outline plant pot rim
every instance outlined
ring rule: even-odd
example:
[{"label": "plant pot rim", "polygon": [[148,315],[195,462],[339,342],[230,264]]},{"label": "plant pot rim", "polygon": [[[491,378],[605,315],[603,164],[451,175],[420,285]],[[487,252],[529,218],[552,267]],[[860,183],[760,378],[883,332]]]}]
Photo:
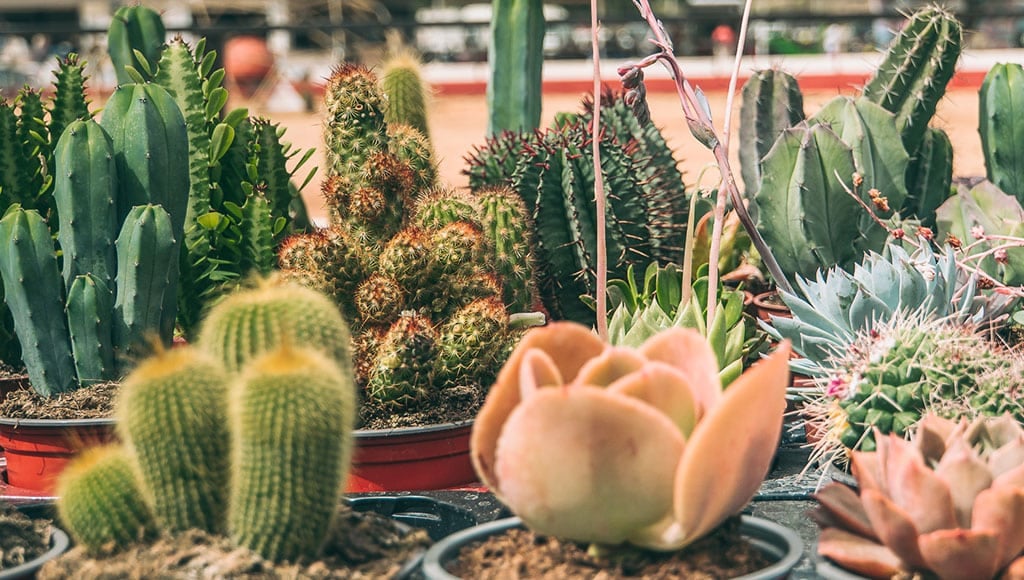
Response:
[{"label": "plant pot rim", "polygon": [[[794,530],[772,521],[754,516],[742,515],[740,530],[746,536],[764,543],[771,539],[781,540],[787,547],[786,552],[780,560],[754,572],[737,578],[734,580],[765,580],[773,578],[783,578],[794,568],[803,556],[803,541]],[[451,535],[431,547],[424,556],[422,567],[423,576],[430,580],[461,580],[444,569],[444,563],[452,559],[464,544],[523,525],[521,519],[516,517],[497,520],[476,526]]]},{"label": "plant pot rim", "polygon": [[403,427],[388,429],[358,429],[353,432],[356,440],[391,436],[406,435],[412,435],[453,430],[463,428],[472,425],[474,419],[467,419],[462,421],[421,426]]},{"label": "plant pot rim", "polygon": [[14,427],[36,427],[41,428],[80,427],[103,426],[113,426],[117,421],[113,417],[95,418],[67,419],[37,419],[17,418],[0,416],[0,425]]},{"label": "plant pot rim", "polygon": [[868,580],[867,577],[859,575],[840,566],[831,560],[819,554],[815,545],[813,556],[816,571],[819,577],[829,580]]},{"label": "plant pot rim", "polygon": [[47,551],[33,559],[11,568],[4,569],[0,569],[0,580],[12,579],[23,577],[34,577],[36,572],[47,562],[63,554],[70,547],[70,539],[66,532],[51,524],[50,548]]}]

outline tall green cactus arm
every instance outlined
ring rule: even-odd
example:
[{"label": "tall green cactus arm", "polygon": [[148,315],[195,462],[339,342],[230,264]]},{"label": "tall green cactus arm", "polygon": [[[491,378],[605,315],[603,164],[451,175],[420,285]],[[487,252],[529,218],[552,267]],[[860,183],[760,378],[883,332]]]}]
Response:
[{"label": "tall green cactus arm", "polygon": [[[303,152],[282,141],[285,130],[279,123],[274,123],[264,118],[258,118],[253,121],[254,154],[256,158],[259,177],[262,182],[265,196],[270,205],[270,214],[274,221],[284,219],[286,226],[275,231],[275,242],[293,231],[291,210],[297,202],[302,204],[304,213],[304,202],[296,189],[291,186],[291,179],[310,158],[310,151]],[[287,165],[291,157],[302,155],[289,171]]]},{"label": "tall green cactus arm", "polygon": [[24,156],[24,150],[18,136],[18,120],[14,103],[10,102],[0,98],[0,202],[6,207],[14,203],[21,203],[30,209],[34,209],[33,204],[36,192],[33,188],[32,159],[26,160]]},{"label": "tall green cactus arm", "polygon": [[925,227],[935,227],[935,210],[952,194],[953,150],[949,136],[942,129],[929,127],[915,156],[911,159],[907,169],[906,178],[908,189],[908,195],[899,211],[903,218],[916,217]]},{"label": "tall green cactus arm", "polygon": [[66,287],[70,287],[72,280],[83,274],[92,274],[106,286],[111,288],[116,265],[114,238],[118,227],[116,198],[118,182],[112,141],[107,133],[94,119],[73,121],[57,142],[55,157],[57,172],[53,196],[57,204],[60,228],[57,236],[63,253],[63,276]]},{"label": "tall green cactus arm", "polygon": [[742,92],[740,122],[739,156],[742,176],[748,197],[756,192],[761,177],[761,162],[782,131],[797,124],[805,118],[802,93],[796,80],[792,75],[777,69],[766,69],[755,72],[745,83]]},{"label": "tall green cactus arm", "polygon": [[917,151],[930,120],[953,75],[962,50],[962,32],[960,24],[953,14],[937,6],[929,6],[914,13],[890,46],[875,74],[864,87],[863,96],[896,114],[897,127],[900,131],[906,150],[913,155]]},{"label": "tall green cactus arm", "polygon": [[61,280],[50,231],[37,211],[12,207],[0,221],[0,277],[3,281],[6,301],[13,315],[15,329],[22,346],[23,357],[32,386],[40,395],[47,397],[77,388],[77,382],[65,315]]},{"label": "tall green cactus arm", "polygon": [[86,78],[84,70],[87,62],[80,60],[76,53],[72,53],[59,61],[55,76],[54,90],[49,109],[50,121],[49,129],[52,142],[56,142],[63,133],[64,129],[73,121],[93,117],[88,108],[89,103],[86,97]]},{"label": "tall green cactus arm", "polygon": [[335,69],[325,85],[325,105],[327,116],[324,125],[325,154],[328,173],[356,178],[368,157],[388,147],[387,125],[385,119],[387,100],[380,88],[376,76],[365,66],[347,63]]},{"label": "tall green cactus arm", "polygon": [[104,281],[91,273],[87,273],[76,277],[68,286],[66,309],[72,349],[79,385],[84,386],[116,379],[113,344],[113,329],[110,314],[114,308],[113,293]]},{"label": "tall green cactus arm", "polygon": [[117,290],[114,308],[115,313],[114,340],[119,364],[130,365],[154,333],[168,346],[172,338],[175,311],[180,238],[174,235],[170,215],[161,206],[145,205],[132,208],[125,220],[116,242],[118,267],[117,272]]},{"label": "tall green cactus arm", "polygon": [[[264,275],[270,274],[277,262],[275,253],[274,234],[275,223],[272,214],[272,209],[262,186],[258,186],[242,208],[243,216],[240,224],[242,245],[242,259],[239,272],[244,276],[253,273]],[[283,230],[283,217],[280,225]]]},{"label": "tall green cactus arm", "polygon": [[487,89],[487,99],[489,112],[488,135],[495,135],[505,130],[520,131],[531,131],[537,129],[540,121],[543,54],[543,41],[545,30],[542,0],[496,0],[492,5],[492,12],[490,33],[489,68],[491,74]]},{"label": "tall green cactus arm", "polygon": [[[121,7],[116,11],[108,29],[108,51],[113,62],[116,76],[119,84],[131,83],[134,79],[126,67],[132,67],[147,81],[152,80],[152,71],[158,61],[165,41],[166,30],[159,13],[150,8],[139,5]],[[141,61],[136,51],[143,57]]]},{"label": "tall green cactus arm", "polygon": [[980,88],[979,129],[988,179],[1001,189],[1024,203],[1024,117],[1024,67],[1015,63],[993,65]]},{"label": "tall green cactus arm", "polygon": [[53,202],[48,195],[54,180],[48,164],[52,156],[50,137],[45,117],[45,112],[40,92],[26,85],[19,92],[15,101],[19,109],[17,132],[19,141],[24,151],[23,158],[32,174],[31,179],[31,189],[25,193],[35,197],[33,207],[49,215]]},{"label": "tall green cactus arm", "polygon": [[388,97],[389,105],[384,118],[388,124],[403,124],[413,127],[425,136],[429,137],[426,102],[428,90],[422,77],[418,58],[410,50],[403,50],[391,56],[384,62],[381,82],[383,91]]}]

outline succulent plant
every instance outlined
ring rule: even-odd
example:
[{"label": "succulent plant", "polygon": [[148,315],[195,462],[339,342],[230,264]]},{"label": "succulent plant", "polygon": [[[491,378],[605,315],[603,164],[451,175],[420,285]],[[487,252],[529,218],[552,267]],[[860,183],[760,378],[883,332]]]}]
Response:
[{"label": "succulent plant", "polygon": [[492,4],[489,51],[490,76],[487,89],[487,102],[489,114],[487,131],[490,136],[506,130],[517,131],[531,131],[539,128],[541,108],[541,90],[545,23],[542,0],[498,0]]},{"label": "succulent plant", "polygon": [[419,59],[409,50],[400,50],[388,55],[382,65],[381,84],[382,91],[388,97],[388,104],[385,114],[385,120],[389,127],[396,125],[405,125],[418,131],[425,137],[429,136],[426,101],[428,89],[422,77]]},{"label": "succulent plant", "polygon": [[980,88],[979,129],[988,180],[1005,192],[1016,197],[1019,202],[1024,203],[1024,168],[1018,150],[1024,139],[1024,132],[1015,121],[1024,109],[1024,67],[1015,63],[998,63],[989,70]]},{"label": "succulent plant", "polygon": [[[818,552],[851,571],[873,578],[887,578],[899,575],[927,574],[941,579],[1015,577],[1024,565],[1020,555],[1024,546],[1024,467],[1020,464],[1024,433],[1017,419],[1007,416],[954,421],[931,415],[924,417],[910,442],[896,435],[878,436],[878,450],[853,454],[853,467],[860,492],[834,482],[815,495],[820,505],[815,515],[824,529],[818,541]],[[1000,577],[1009,567],[1015,571]]]},{"label": "succulent plant", "polygon": [[387,100],[379,87],[377,77],[368,69],[361,65],[347,63],[335,68],[325,86],[325,101],[327,116],[324,126],[325,153],[330,174],[351,177],[362,171],[368,155],[387,149],[388,141],[385,113]]},{"label": "succulent plant", "polygon": [[[1012,286],[1024,284],[1024,248],[1008,243],[1006,238],[1024,238],[1024,207],[1014,196],[1004,192],[990,182],[984,180],[970,189],[964,184],[935,211],[939,235],[952,236],[966,244],[964,260],[973,261],[991,278]],[[996,236],[990,240],[984,236]]]},{"label": "succulent plant", "polygon": [[740,140],[739,155],[742,176],[748,197],[757,191],[761,178],[761,162],[783,131],[796,125],[805,119],[802,93],[795,77],[780,69],[762,69],[754,72],[743,86],[740,117]]},{"label": "succulent plant", "polygon": [[814,279],[797,278],[800,295],[780,291],[781,298],[792,313],[792,318],[774,317],[764,328],[774,337],[791,339],[794,349],[802,358],[792,361],[791,368],[797,373],[819,377],[828,371],[828,358],[844,354],[858,335],[871,332],[876,324],[884,324],[897,316],[914,312],[924,320],[951,318],[957,321],[980,323],[999,314],[1006,305],[1005,300],[984,297],[978,290],[976,277],[968,276],[958,268],[955,250],[949,245],[938,255],[923,238],[920,247],[912,253],[895,244],[887,244],[882,254],[870,253],[849,272],[838,267],[817,274]]},{"label": "succulent plant", "polygon": [[[108,51],[113,64],[118,83],[123,84],[136,82],[135,75],[144,75],[139,82],[152,81],[152,69],[148,63],[154,63],[158,61],[165,42],[165,27],[160,14],[151,8],[140,5],[132,5],[119,7],[113,16],[108,30],[107,41]],[[129,71],[129,67],[135,71],[134,75]]]},{"label": "succulent plant", "polygon": [[909,218],[917,218],[924,227],[934,228],[936,209],[952,194],[953,150],[949,136],[941,128],[929,127],[925,133],[921,144],[910,160],[906,174],[907,195],[899,211],[902,216]]},{"label": "succulent plant", "polygon": [[505,364],[475,422],[471,438],[471,456],[480,479],[534,531],[576,541],[613,545],[625,542],[664,552],[677,549],[699,539],[747,504],[768,471],[782,425],[789,348],[786,343],[723,391],[714,354],[703,338],[692,330],[673,328],[656,335],[638,349],[607,346],[586,327],[570,322],[556,322],[528,331]]},{"label": "succulent plant", "polygon": [[1017,399],[1024,387],[1024,357],[989,340],[977,328],[947,319],[926,319],[920,314],[897,314],[894,318],[874,324],[870,330],[861,330],[845,352],[834,357],[828,363],[827,386],[804,406],[809,426],[821,435],[812,455],[812,460],[831,460],[841,464],[847,461],[850,451],[871,451],[878,445],[877,434],[904,436],[929,412],[948,418],[998,415],[1008,413],[1024,421],[1024,408]]}]

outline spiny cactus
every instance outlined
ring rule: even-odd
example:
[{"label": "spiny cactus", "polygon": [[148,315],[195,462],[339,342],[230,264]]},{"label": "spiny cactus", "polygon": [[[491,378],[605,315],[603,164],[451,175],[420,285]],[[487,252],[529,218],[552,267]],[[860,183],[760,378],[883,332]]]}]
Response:
[{"label": "spiny cactus", "polygon": [[388,99],[388,106],[385,115],[385,120],[389,126],[400,124],[414,128],[424,136],[429,138],[426,101],[428,90],[421,75],[419,59],[409,50],[400,50],[389,55],[382,65],[381,84],[382,90]]},{"label": "spiny cactus", "polygon": [[487,88],[487,102],[489,114],[487,131],[490,136],[506,130],[519,131],[532,131],[539,127],[541,107],[541,89],[545,25],[542,0],[498,0],[492,4],[489,51],[490,76]]},{"label": "spiny cactus", "polygon": [[[108,51],[113,62],[116,76],[119,84],[132,83],[137,79],[130,73],[128,67],[141,74],[144,81],[152,80],[152,69],[149,63],[157,63],[164,44],[166,31],[159,13],[150,8],[141,5],[121,6],[115,13],[108,30],[107,41]],[[143,57],[140,61],[134,51],[139,51]]]},{"label": "spiny cactus", "polygon": [[232,434],[233,458],[228,522],[231,536],[238,544],[253,549],[270,560],[281,561],[315,556],[334,516],[350,463],[356,401],[350,373],[315,349],[290,346],[285,338],[284,344],[251,361],[231,387],[230,417]]},{"label": "spiny cactus", "polygon": [[926,319],[918,314],[904,313],[859,333],[848,349],[831,360],[826,391],[807,406],[808,421],[822,436],[814,451],[814,458],[845,460],[849,450],[872,451],[876,444],[872,430],[882,434],[894,433],[902,436],[930,411],[947,418],[999,415],[1007,411],[1022,421],[1024,411],[1018,399],[1024,386],[1024,358],[988,340],[973,327],[944,319]]},{"label": "spiny cactus", "polygon": [[525,312],[531,310],[538,300],[537,291],[534,283],[536,267],[533,258],[533,237],[532,222],[523,201],[510,188],[486,188],[475,192],[483,211],[483,226],[494,258],[493,263],[496,272],[503,281],[502,299],[512,312]]},{"label": "spiny cactus", "polygon": [[157,528],[150,509],[144,501],[131,456],[119,445],[108,445],[86,448],[61,472],[56,493],[60,499],[57,506],[62,525],[66,527],[75,541],[94,554],[155,537]]},{"label": "spiny cactus", "polygon": [[998,187],[1024,204],[1024,127],[1020,126],[1019,120],[1024,111],[1024,67],[1016,63],[1000,63],[993,66],[986,75],[979,92],[979,126],[987,178]]},{"label": "spiny cactus", "polygon": [[414,127],[398,123],[388,125],[387,131],[388,139],[388,151],[412,169],[414,178],[414,186],[419,192],[438,185],[438,171],[437,162],[433,148],[427,136]]},{"label": "spiny cactus", "polygon": [[960,24],[953,14],[937,6],[930,6],[914,12],[890,45],[879,67],[863,89],[862,95],[896,115],[896,124],[907,152],[913,155],[917,152],[929,122],[952,77],[962,49],[962,33]]},{"label": "spiny cactus", "polygon": [[142,481],[143,493],[161,529],[175,532],[195,528],[214,533],[225,531],[229,475],[229,437],[227,421],[227,396],[229,377],[219,362],[193,347],[185,347],[162,351],[145,360],[122,382],[116,405],[117,426],[119,434],[138,463]]},{"label": "spiny cactus", "polygon": [[388,140],[385,113],[387,102],[379,86],[376,76],[364,66],[346,63],[336,68],[328,79],[325,88],[325,101],[327,116],[324,126],[324,142],[328,169],[332,174],[350,176],[357,174],[362,170],[368,155],[387,148]]},{"label": "spiny cactus", "polygon": [[783,130],[794,126],[805,119],[802,93],[795,77],[779,69],[766,69],[757,71],[745,82],[742,91],[740,122],[739,156],[742,176],[748,197],[756,192],[761,178],[761,162]]},{"label": "spiny cactus", "polygon": [[501,299],[495,296],[474,301],[456,311],[438,328],[438,349],[434,372],[436,380],[445,385],[454,386],[460,381],[469,381],[473,384],[491,385],[506,358],[513,341],[514,334],[509,329],[508,315]]},{"label": "spiny cactus", "polygon": [[433,383],[434,365],[438,352],[438,336],[430,320],[414,312],[408,311],[402,313],[381,339],[373,356],[367,380],[367,393],[377,401],[397,407],[412,407],[426,396],[427,390]]},{"label": "spiny cactus", "polygon": [[468,176],[470,189],[475,191],[486,186],[512,186],[515,181],[517,169],[521,167],[520,162],[525,152],[532,152],[537,145],[539,134],[531,132],[522,132],[504,131],[498,134],[488,137],[483,145],[474,146],[471,152],[465,156],[466,166],[462,172]]},{"label": "spiny cactus", "polygon": [[948,135],[941,129],[930,126],[925,133],[921,145],[908,164],[906,175],[908,194],[899,211],[905,217],[918,219],[923,226],[932,228],[936,227],[935,218],[936,209],[952,194],[953,148]]}]

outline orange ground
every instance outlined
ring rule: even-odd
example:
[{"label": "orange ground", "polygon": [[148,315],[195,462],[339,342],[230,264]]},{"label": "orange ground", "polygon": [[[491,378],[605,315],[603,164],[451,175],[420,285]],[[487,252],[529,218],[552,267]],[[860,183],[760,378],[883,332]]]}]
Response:
[{"label": "orange ground", "polygon": [[[463,157],[474,145],[482,143],[486,127],[486,107],[484,94],[476,96],[435,96],[430,106],[429,119],[432,140],[439,156],[442,179],[453,185],[464,186],[467,180],[461,173],[464,166]],[[978,116],[977,89],[956,89],[949,92],[939,108],[934,123],[948,132],[954,145],[954,175],[983,175],[984,169],[977,130]],[[648,94],[653,120],[662,128],[670,145],[676,150],[688,185],[692,185],[703,167],[713,161],[712,156],[689,135],[675,94]],[[280,121],[288,130],[286,139],[301,147],[317,147],[317,160],[322,159],[320,116],[316,114],[271,114],[271,118]],[[579,94],[545,94],[542,124],[550,123],[556,112],[578,110]],[[324,215],[319,193],[319,173],[303,193],[314,217]],[[805,92],[805,111],[809,116],[838,93],[834,91]],[[721,116],[726,104],[726,91],[708,94],[716,124],[722,126]],[[736,134],[738,124],[739,98],[734,103],[733,139]],[[704,179],[707,187],[713,180],[710,175]]]}]

